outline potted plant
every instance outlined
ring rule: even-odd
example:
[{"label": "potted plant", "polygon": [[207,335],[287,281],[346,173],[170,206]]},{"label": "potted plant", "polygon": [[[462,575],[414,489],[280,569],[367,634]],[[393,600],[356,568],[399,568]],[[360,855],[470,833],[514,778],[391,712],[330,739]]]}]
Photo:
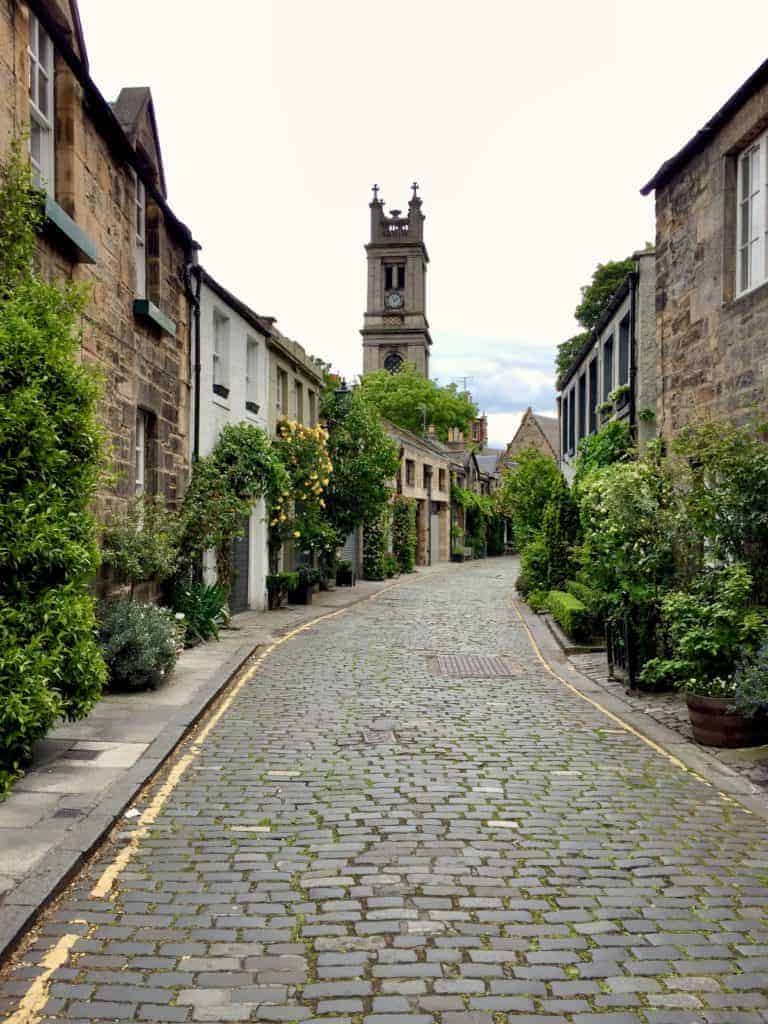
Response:
[{"label": "potted plant", "polygon": [[[768,719],[764,713],[768,705],[768,679],[765,675],[765,668],[768,663],[768,648],[761,680],[758,675],[759,670],[744,668],[745,677],[738,684],[736,675],[728,679],[696,680],[685,693],[694,740],[702,745],[723,748],[737,748],[757,745],[765,742],[768,737]],[[762,688],[762,700],[758,697]]]},{"label": "potted plant", "polygon": [[595,410],[601,422],[605,422],[609,419],[613,412],[613,401],[605,401],[596,406]]},{"label": "potted plant", "polygon": [[289,603],[311,605],[314,587],[321,579],[321,572],[310,565],[301,565],[293,575],[296,579],[294,584],[289,588],[288,595]]},{"label": "potted plant", "polygon": [[294,573],[283,572],[266,576],[266,585],[268,596],[268,609],[275,610],[284,606],[287,601],[289,590],[298,584],[298,574]]},{"label": "potted plant", "polygon": [[455,562],[462,562],[465,560],[464,551],[464,531],[458,524],[454,524],[451,531],[452,535],[452,547],[451,560]]},{"label": "potted plant", "polygon": [[354,576],[353,565],[351,561],[345,560],[341,560],[337,563],[336,574],[336,584],[339,586],[353,586],[355,581]]},{"label": "potted plant", "polygon": [[608,396],[610,401],[614,404],[617,411],[623,409],[629,400],[630,390],[630,386],[627,384],[623,384],[614,389]]}]

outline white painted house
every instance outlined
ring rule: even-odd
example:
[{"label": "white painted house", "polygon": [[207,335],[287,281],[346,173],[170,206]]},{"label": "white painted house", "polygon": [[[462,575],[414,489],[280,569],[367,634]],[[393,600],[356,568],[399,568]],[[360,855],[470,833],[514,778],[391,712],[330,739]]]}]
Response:
[{"label": "white painted house", "polygon": [[[193,455],[205,456],[211,452],[222,429],[226,424],[250,423],[268,433],[268,360],[266,339],[270,334],[270,320],[259,316],[217,282],[199,265],[192,268],[196,293],[199,297],[199,333],[195,325],[192,344],[193,382],[192,421]],[[267,543],[268,527],[264,502],[260,500],[253,508],[243,537],[235,543],[234,559],[236,575],[230,598],[230,607],[233,612],[264,608],[266,603]],[[204,561],[204,576],[207,583],[216,582],[215,555],[209,551]]]}]

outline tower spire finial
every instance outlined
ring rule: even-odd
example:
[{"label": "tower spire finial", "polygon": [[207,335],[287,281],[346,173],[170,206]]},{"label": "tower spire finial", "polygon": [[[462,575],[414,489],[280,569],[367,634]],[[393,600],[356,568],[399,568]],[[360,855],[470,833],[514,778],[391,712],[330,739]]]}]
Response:
[{"label": "tower spire finial", "polygon": [[413,191],[412,199],[418,199],[418,190],[419,186],[418,182],[414,180],[411,187]]},{"label": "tower spire finial", "polygon": [[378,201],[378,195],[380,187],[377,183],[372,186],[373,197],[373,201],[376,202]]}]

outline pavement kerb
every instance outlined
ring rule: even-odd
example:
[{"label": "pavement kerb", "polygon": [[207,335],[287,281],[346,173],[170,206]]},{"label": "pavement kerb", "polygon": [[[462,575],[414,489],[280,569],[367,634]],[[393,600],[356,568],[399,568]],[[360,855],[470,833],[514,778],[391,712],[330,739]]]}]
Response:
[{"label": "pavement kerb", "polygon": [[[47,907],[69,883],[79,869],[107,836],[137,796],[161,769],[194,727],[235,680],[243,667],[259,648],[267,647],[283,638],[276,632],[267,642],[247,643],[238,648],[198,692],[193,700],[184,705],[131,767],[105,791],[98,803],[78,824],[77,830],[68,834],[57,847],[41,859],[30,874],[5,897],[0,912],[0,966],[21,942]],[[440,563],[436,566],[422,567],[414,574],[396,578],[371,594],[352,595],[346,603],[333,607],[326,606],[296,625],[304,628],[375,598],[393,588],[417,582],[430,576],[463,567],[453,563]]]},{"label": "pavement kerb", "polygon": [[512,608],[526,629],[532,648],[548,671],[577,695],[605,714],[616,719],[663,756],[677,765],[678,769],[692,772],[705,783],[715,788],[723,799],[737,802],[746,811],[768,820],[768,797],[749,781],[697,744],[682,739],[680,735],[650,717],[637,711],[596,682],[580,672],[563,652],[541,618],[522,602],[512,599]]}]

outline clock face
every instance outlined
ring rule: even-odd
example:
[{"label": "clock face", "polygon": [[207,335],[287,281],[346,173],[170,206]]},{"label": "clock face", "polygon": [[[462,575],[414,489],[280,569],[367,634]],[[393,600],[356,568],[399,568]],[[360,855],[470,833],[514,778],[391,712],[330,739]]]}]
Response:
[{"label": "clock face", "polygon": [[386,304],[388,308],[397,309],[403,306],[403,297],[401,293],[397,292],[390,292],[386,298]]}]

